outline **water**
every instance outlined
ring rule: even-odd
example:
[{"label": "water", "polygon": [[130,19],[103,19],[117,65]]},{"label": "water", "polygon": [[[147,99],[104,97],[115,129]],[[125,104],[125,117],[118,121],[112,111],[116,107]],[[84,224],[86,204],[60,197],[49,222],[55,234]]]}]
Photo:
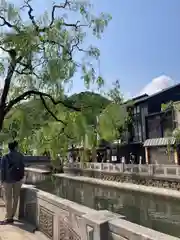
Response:
[{"label": "water", "polygon": [[138,224],[173,236],[180,237],[180,201],[172,198],[161,197],[148,194],[139,193],[130,191],[126,191],[94,184],[84,183],[77,181],[64,178],[52,178],[36,186],[43,190],[61,197],[78,203],[97,210],[101,210],[105,209],[125,216],[127,220]]}]

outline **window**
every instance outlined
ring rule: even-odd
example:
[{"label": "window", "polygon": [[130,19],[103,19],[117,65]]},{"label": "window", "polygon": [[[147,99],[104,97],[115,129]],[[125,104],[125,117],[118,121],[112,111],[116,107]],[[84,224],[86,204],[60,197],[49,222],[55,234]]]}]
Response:
[{"label": "window", "polygon": [[144,104],[141,109],[141,113],[142,125],[142,129],[143,135],[142,136],[142,140],[146,139],[147,135],[146,137],[146,123],[145,118],[148,114],[148,108],[147,104]]},{"label": "window", "polygon": [[142,141],[142,135],[141,126],[139,122],[138,127],[138,133],[139,141]]},{"label": "window", "polygon": [[139,113],[140,113],[140,107],[138,105],[136,108],[136,112]]},{"label": "window", "polygon": [[136,114],[136,107],[134,107],[133,112],[135,116]]},{"label": "window", "polygon": [[133,126],[134,130],[134,141],[139,141],[137,142],[142,141],[142,130],[141,123],[140,119],[136,119],[134,122]]},{"label": "window", "polygon": [[148,113],[148,109],[146,105],[144,107],[143,105],[142,111],[144,116],[146,116]]},{"label": "window", "polygon": [[168,112],[167,114],[166,112],[166,115],[162,117],[162,125],[163,133],[163,137],[167,137],[172,136],[173,128],[173,119],[172,112]]},{"label": "window", "polygon": [[141,108],[140,106],[135,106],[133,109],[133,136],[132,134],[133,138],[133,141],[140,142],[143,140],[142,133],[142,123]]},{"label": "window", "polygon": [[138,131],[136,123],[134,125],[134,141],[138,141]]},{"label": "window", "polygon": [[160,116],[154,116],[156,117],[152,117],[148,119],[148,138],[157,138],[162,137],[161,128],[161,123]]}]

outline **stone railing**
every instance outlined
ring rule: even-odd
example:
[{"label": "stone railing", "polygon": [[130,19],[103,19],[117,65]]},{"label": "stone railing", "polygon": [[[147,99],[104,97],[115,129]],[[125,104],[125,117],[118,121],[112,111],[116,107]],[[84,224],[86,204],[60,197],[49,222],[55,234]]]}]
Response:
[{"label": "stone railing", "polygon": [[37,166],[35,165],[42,166],[46,166],[51,164],[51,159],[49,157],[45,156],[30,156],[26,155],[24,156],[24,160],[25,166],[29,167],[27,166]]},{"label": "stone railing", "polygon": [[180,166],[174,165],[145,165],[141,164],[137,165],[133,164],[121,164],[101,163],[66,163],[64,166],[64,171],[73,173],[78,171],[78,169],[80,173],[82,169],[84,171],[85,170],[92,171],[92,170],[96,171],[109,172],[116,173],[135,174],[153,176],[157,176],[168,177],[168,176],[172,177],[172,176],[180,178]]},{"label": "stone railing", "polygon": [[68,239],[75,240],[130,240],[134,239],[141,240],[157,240],[161,239],[166,240],[177,240],[178,238],[163,234],[155,231],[132,223],[125,220],[123,216],[105,210],[97,211],[67,200],[37,189],[31,186],[24,185],[21,192],[20,205],[18,216],[20,219],[25,220],[35,226],[40,231],[46,235],[48,239],[55,240],[64,240]]},{"label": "stone railing", "polygon": [[145,165],[123,164],[99,163],[67,163],[64,167],[64,173],[77,176],[83,176],[97,178],[104,180],[108,180],[112,181],[121,182],[134,183],[134,184],[151,186],[167,188],[173,189],[180,190],[180,166],[176,165]]},{"label": "stone railing", "polygon": [[50,176],[51,172],[52,171],[40,169],[34,168],[25,168],[25,177],[24,181],[28,184],[32,184],[34,185],[43,181],[44,181]]},{"label": "stone railing", "polygon": [[[47,179],[51,176],[51,172],[47,170],[38,169],[34,168],[25,168],[25,176],[23,180],[23,184],[24,183],[32,185],[35,185],[46,180]],[[0,197],[3,198],[4,198],[3,187],[0,192]]]},{"label": "stone railing", "polygon": [[47,170],[26,167],[25,170],[25,178],[24,176],[23,182],[27,184],[31,184],[35,185],[37,183],[41,182],[45,180],[51,175],[51,171]]}]

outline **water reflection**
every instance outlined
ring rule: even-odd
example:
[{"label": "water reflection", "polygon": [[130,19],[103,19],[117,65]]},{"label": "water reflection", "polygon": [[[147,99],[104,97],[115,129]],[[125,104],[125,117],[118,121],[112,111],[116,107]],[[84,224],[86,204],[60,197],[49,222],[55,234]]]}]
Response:
[{"label": "water reflection", "polygon": [[78,181],[61,178],[55,178],[41,183],[37,187],[43,190],[54,194],[59,196],[95,209],[100,210],[106,209],[113,212],[126,216],[126,219],[130,221],[158,231],[163,232],[180,238],[180,201],[170,198],[163,197],[159,197],[152,195],[133,192],[127,191],[123,191],[116,189],[87,183],[83,183]]}]

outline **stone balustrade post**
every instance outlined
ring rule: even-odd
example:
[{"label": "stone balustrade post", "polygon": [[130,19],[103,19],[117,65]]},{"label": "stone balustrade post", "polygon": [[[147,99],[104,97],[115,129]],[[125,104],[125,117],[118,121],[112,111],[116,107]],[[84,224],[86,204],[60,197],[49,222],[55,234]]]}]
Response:
[{"label": "stone balustrade post", "polygon": [[121,165],[121,172],[123,173],[125,170],[125,165],[124,161]]},{"label": "stone balustrade post", "polygon": [[148,174],[149,176],[153,176],[155,172],[154,165],[149,165],[148,168]]},{"label": "stone balustrade post", "polygon": [[176,176],[179,176],[179,166],[176,166]]},{"label": "stone balustrade post", "polygon": [[90,213],[83,215],[83,219],[84,227],[83,226],[84,233],[82,234],[83,236],[83,240],[109,240],[108,232],[109,232],[108,222],[112,220],[124,218],[124,216],[113,213],[106,210],[101,210],[95,213]]},{"label": "stone balustrade post", "polygon": [[165,165],[164,170],[164,175],[167,176],[167,167]]}]

